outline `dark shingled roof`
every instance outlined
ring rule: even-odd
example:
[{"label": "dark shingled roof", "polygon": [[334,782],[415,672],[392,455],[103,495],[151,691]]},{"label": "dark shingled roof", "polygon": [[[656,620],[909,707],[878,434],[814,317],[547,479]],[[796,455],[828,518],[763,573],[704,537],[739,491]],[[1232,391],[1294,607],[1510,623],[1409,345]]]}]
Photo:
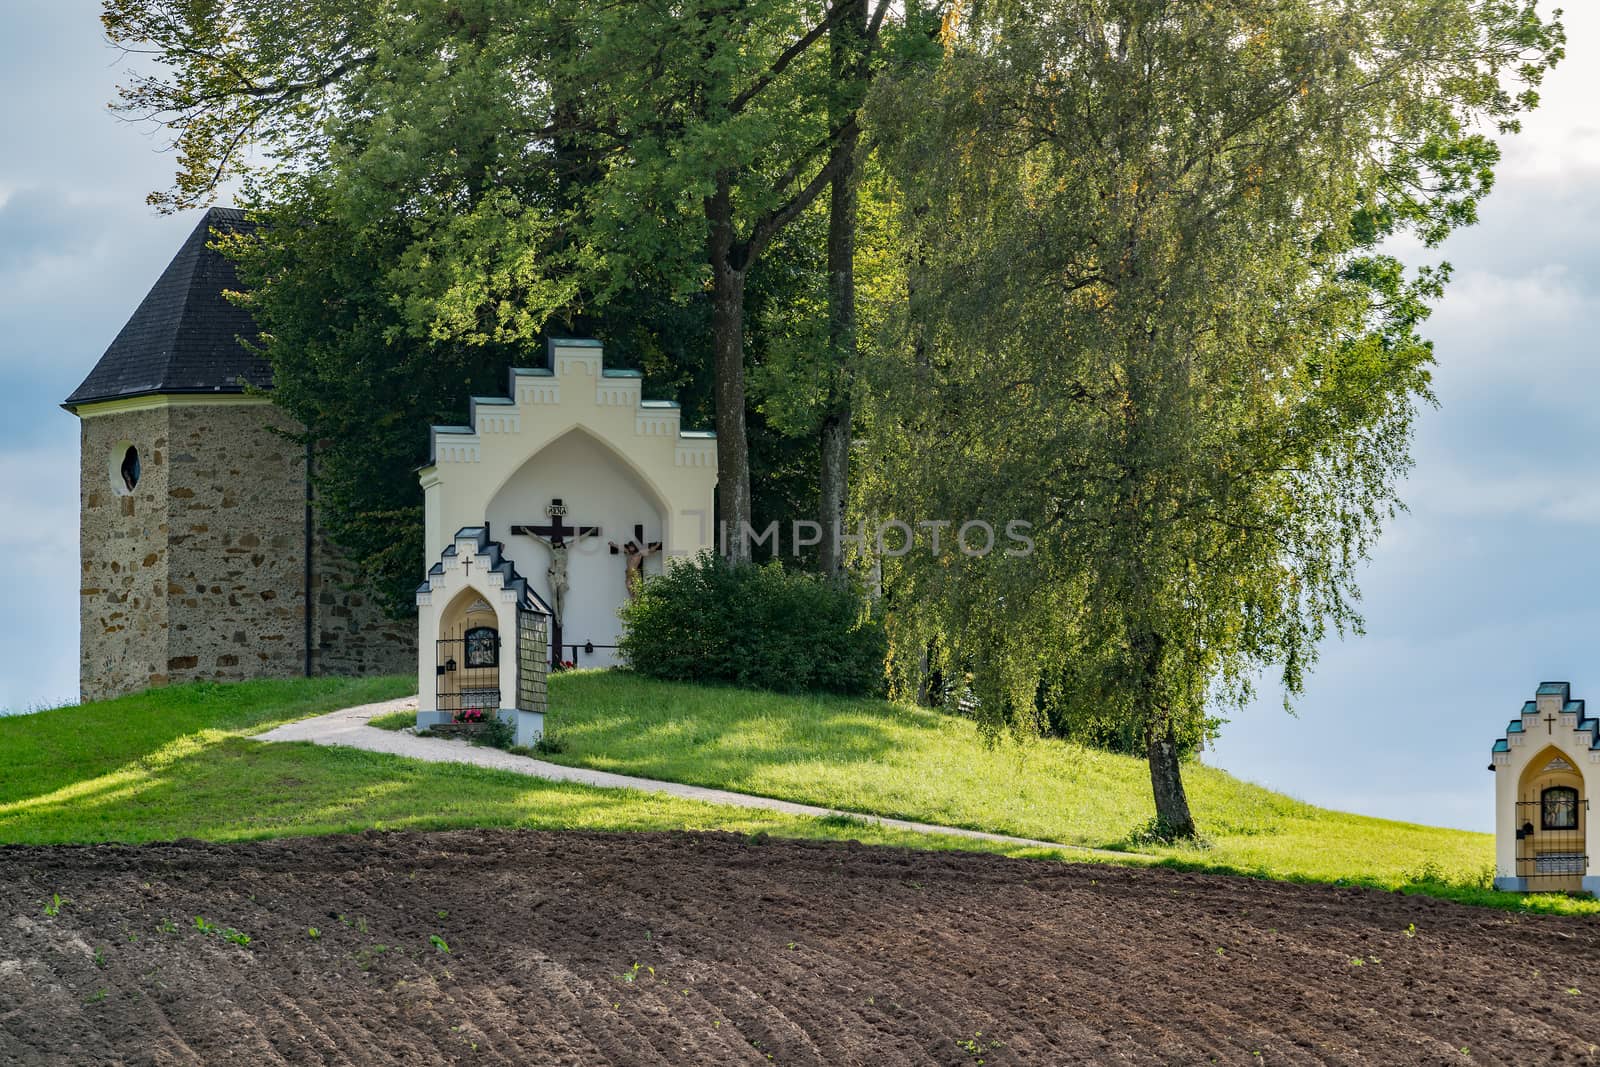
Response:
[{"label": "dark shingled roof", "polygon": [[232,262],[207,246],[213,240],[212,231],[242,231],[251,227],[238,209],[210,208],[97,364],[62,406],[70,408],[97,401],[160,394],[236,394],[244,391],[241,382],[260,387],[271,386],[271,372],[267,362],[243,348],[239,339],[255,342],[259,333],[249,313],[224,299],[223,290],[240,288]]}]

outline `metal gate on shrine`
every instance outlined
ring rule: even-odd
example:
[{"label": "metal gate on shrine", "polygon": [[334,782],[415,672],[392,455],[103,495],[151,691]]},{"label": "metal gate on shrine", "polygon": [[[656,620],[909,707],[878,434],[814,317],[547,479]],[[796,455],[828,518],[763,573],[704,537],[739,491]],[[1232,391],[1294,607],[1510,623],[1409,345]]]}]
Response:
[{"label": "metal gate on shrine", "polygon": [[1546,789],[1540,800],[1521,801],[1516,804],[1516,875],[1529,881],[1529,889],[1555,891],[1570,886],[1589,872],[1585,838],[1589,800],[1579,797],[1575,789]]},{"label": "metal gate on shrine", "polygon": [[[478,627],[460,637],[436,640],[436,709],[459,721],[466,712],[478,712],[487,718],[510,706],[503,702],[504,637],[492,627]],[[519,609],[514,653],[517,670],[516,710],[543,712],[547,710],[547,622],[542,612]]]}]

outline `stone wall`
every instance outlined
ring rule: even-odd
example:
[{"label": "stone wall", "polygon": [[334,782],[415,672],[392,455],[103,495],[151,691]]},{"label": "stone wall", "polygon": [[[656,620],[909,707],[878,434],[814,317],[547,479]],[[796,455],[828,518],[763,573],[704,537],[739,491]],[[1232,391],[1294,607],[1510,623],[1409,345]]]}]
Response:
[{"label": "stone wall", "polygon": [[[389,621],[366,594],[344,588],[349,572],[336,547],[314,532],[311,580],[311,657],[307,657],[304,459],[300,446],[272,430],[293,424],[271,404],[231,402],[212,404],[174,403],[133,410],[86,411],[81,421],[81,698],[100,699],[151,686],[205,679],[231,680],[300,676],[307,673],[348,675],[410,672],[415,669],[415,623]],[[132,495],[118,491],[112,457],[126,441],[139,448],[143,475]]]},{"label": "stone wall", "polygon": [[304,628],[304,455],[294,442],[272,431],[293,427],[293,423],[267,403],[171,407],[169,411],[169,673],[172,680],[302,676],[306,668]]},{"label": "stone wall", "polygon": [[[82,700],[100,699],[168,681],[167,520],[167,410],[155,409],[80,421],[80,679]],[[128,443],[140,451],[141,478],[131,494],[124,489],[116,475]]]},{"label": "stone wall", "polygon": [[417,668],[417,628],[415,617],[397,621],[387,618],[373,598],[362,590],[349,588],[354,573],[341,551],[318,527],[314,537],[313,572],[314,622],[314,673],[328,675],[412,674]]}]

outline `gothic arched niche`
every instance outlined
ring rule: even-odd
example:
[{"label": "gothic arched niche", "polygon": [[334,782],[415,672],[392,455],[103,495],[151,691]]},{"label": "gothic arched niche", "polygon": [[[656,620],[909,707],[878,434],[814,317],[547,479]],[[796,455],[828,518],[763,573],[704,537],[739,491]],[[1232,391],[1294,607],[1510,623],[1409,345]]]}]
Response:
[{"label": "gothic arched niche", "polygon": [[[556,657],[598,667],[616,662],[613,649],[621,629],[616,612],[628,597],[626,557],[609,552],[608,542],[625,543],[641,533],[646,541],[662,541],[668,516],[667,503],[637,467],[611,445],[579,426],[548,443],[519,467],[492,497],[486,514],[494,536],[518,568],[558,612],[563,650]],[[556,552],[554,529],[562,528],[565,552]],[[554,586],[564,579],[566,584],[559,599]],[[658,556],[649,566],[653,573],[662,565]],[[552,503],[560,500],[560,513],[552,516]]]}]

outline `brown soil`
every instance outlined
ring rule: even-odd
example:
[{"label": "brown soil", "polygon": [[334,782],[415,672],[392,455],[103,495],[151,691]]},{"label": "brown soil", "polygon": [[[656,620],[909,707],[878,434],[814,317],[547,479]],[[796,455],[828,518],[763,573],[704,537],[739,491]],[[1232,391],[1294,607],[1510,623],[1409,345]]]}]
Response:
[{"label": "brown soil", "polygon": [[[823,1064],[1304,1063],[1596,1063],[1600,1031],[1600,923],[1522,916],[1364,890],[1278,884],[1218,876],[704,835],[451,832],[379,834],[232,845],[0,849],[0,1063],[206,1063]],[[250,936],[246,947],[223,938],[230,928]]]}]

